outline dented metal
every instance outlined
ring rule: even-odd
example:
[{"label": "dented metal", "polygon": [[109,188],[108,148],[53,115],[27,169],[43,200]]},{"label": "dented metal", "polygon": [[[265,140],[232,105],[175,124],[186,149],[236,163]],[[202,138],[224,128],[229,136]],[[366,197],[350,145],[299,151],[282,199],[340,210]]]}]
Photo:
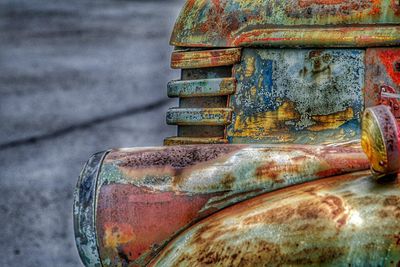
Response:
[{"label": "dented metal", "polygon": [[[100,255],[105,266],[116,266],[120,264],[145,264],[175,235],[206,216],[243,200],[284,187],[335,175],[368,169],[369,164],[358,143],[346,143],[327,146],[307,146],[295,145],[287,146],[265,145],[250,146],[246,145],[233,145],[179,146],[170,147],[116,150],[109,153],[105,159],[98,178],[96,210],[96,231],[100,246]],[[163,221],[161,226],[157,217]]]},{"label": "dented metal", "polygon": [[368,171],[364,171],[315,181],[304,185],[292,187],[257,197],[221,211],[203,220],[177,237],[148,266],[202,266],[206,265],[231,266],[398,266],[400,259],[400,179],[384,184],[378,184],[373,180]]}]

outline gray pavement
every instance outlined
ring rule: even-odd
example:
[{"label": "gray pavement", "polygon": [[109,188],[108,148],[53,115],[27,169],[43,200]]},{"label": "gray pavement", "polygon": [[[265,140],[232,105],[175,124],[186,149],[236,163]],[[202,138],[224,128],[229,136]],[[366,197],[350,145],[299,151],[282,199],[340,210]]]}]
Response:
[{"label": "gray pavement", "polygon": [[72,196],[77,177],[85,161],[95,152],[114,147],[146,146],[161,145],[164,137],[174,135],[175,129],[165,125],[165,111],[177,102],[166,99],[166,84],[168,80],[178,77],[179,73],[168,68],[172,48],[167,44],[174,21],[184,1],[137,1],[71,0],[67,1],[51,0],[0,0],[0,266],[81,266],[74,242],[72,227]]}]

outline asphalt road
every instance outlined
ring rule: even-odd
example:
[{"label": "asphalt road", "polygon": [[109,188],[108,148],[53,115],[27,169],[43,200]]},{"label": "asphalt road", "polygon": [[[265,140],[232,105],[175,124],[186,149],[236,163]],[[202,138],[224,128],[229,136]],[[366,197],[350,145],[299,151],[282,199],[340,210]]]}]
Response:
[{"label": "asphalt road", "polygon": [[95,152],[115,147],[149,146],[161,145],[164,137],[174,135],[175,129],[165,124],[165,113],[168,107],[176,105],[175,100],[166,99],[166,83],[180,74],[169,69],[169,60],[172,49],[168,44],[170,31],[184,0],[169,1],[39,0],[0,0],[0,266],[81,266],[73,238],[72,209],[72,197],[78,174],[86,160]]}]

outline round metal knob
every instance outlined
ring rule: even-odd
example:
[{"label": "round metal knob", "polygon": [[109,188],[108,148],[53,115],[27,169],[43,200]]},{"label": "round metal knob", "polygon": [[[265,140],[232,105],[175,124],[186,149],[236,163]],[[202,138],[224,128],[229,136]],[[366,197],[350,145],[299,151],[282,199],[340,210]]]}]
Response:
[{"label": "round metal knob", "polygon": [[361,145],[370,162],[372,171],[377,179],[396,173],[400,170],[400,162],[399,155],[400,150],[399,143],[400,143],[399,136],[400,131],[398,123],[396,119],[388,106],[382,105],[371,107],[366,109],[363,116],[362,127]]}]

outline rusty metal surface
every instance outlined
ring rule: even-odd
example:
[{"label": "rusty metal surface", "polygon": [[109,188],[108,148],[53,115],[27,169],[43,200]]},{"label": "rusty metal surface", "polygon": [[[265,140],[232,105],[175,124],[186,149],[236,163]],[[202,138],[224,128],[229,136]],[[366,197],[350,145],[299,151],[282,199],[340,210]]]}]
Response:
[{"label": "rusty metal surface", "polygon": [[167,124],[180,125],[228,125],[231,121],[231,117],[232,109],[228,108],[170,108],[167,113],[166,118]]},{"label": "rusty metal surface", "polygon": [[203,144],[227,144],[228,140],[222,137],[190,137],[192,136],[185,137],[181,137],[177,136],[179,137],[173,137],[165,138],[164,141],[164,145],[170,146],[173,145],[184,145]]},{"label": "rusty metal surface", "polygon": [[227,108],[227,96],[205,96],[203,97],[184,97],[179,99],[179,108],[187,109],[196,108],[203,108],[207,109],[220,108]]},{"label": "rusty metal surface", "polygon": [[397,94],[397,90],[392,87],[386,85],[382,85],[379,97],[379,104],[382,105],[388,106],[390,109],[395,118],[400,118],[400,94]]},{"label": "rusty metal surface", "polygon": [[108,152],[100,152],[95,154],[88,160],[79,177],[74,195],[74,205],[73,209],[74,217],[74,225],[75,239],[79,254],[82,261],[85,266],[94,266],[99,267],[101,266],[97,243],[96,229],[95,227],[96,203],[97,177],[99,173],[102,162],[107,153]]},{"label": "rusty metal surface", "polygon": [[396,120],[388,106],[381,105],[379,106],[371,107],[366,109],[363,117],[362,132],[362,146],[371,163],[371,167],[376,177],[377,178],[381,178],[387,175],[398,172],[400,168],[400,132],[397,120]]},{"label": "rusty metal surface", "polygon": [[364,51],[351,49],[329,49],[317,50],[305,49],[301,50],[287,49],[243,49],[241,63],[235,66],[234,72],[237,83],[236,93],[230,97],[230,105],[233,109],[232,123],[227,126],[227,138],[230,143],[318,143],[349,140],[359,138],[360,118],[363,108],[362,89],[364,85]]},{"label": "rusty metal surface", "polygon": [[178,129],[178,137],[198,137],[200,138],[202,137],[217,138],[215,137],[224,138],[225,125],[219,126],[209,126],[205,125],[199,126],[200,125],[196,125],[194,126],[179,126]]},{"label": "rusty metal surface", "polygon": [[280,1],[254,0],[234,0],[230,1],[210,0],[188,0],[185,5],[175,25],[170,43],[175,46],[198,47],[231,47],[255,45],[276,46],[286,45],[291,46],[329,46],[333,47],[342,46],[361,47],[395,45],[400,44],[400,5],[397,0],[364,0],[360,1],[350,0],[286,0]]},{"label": "rusty metal surface", "polygon": [[[112,150],[100,164],[97,158],[85,168],[79,181],[74,212],[78,246],[84,261],[104,266],[193,266],[211,264],[223,266],[236,265],[361,265],[367,262],[372,265],[400,265],[400,182],[397,178],[386,184],[375,182],[367,168],[372,167],[374,173],[396,176],[399,169],[399,129],[395,118],[388,107],[381,106],[368,109],[365,114],[361,140],[360,118],[364,108],[363,87],[366,105],[386,104],[395,111],[397,103],[389,97],[398,94],[400,66],[398,48],[360,49],[366,47],[400,45],[400,2],[393,0],[316,0],[250,1],[188,0],[176,24],[171,40],[176,47],[171,59],[171,68],[182,68],[182,79],[168,83],[169,97],[179,97],[179,107],[168,109],[166,123],[178,125],[178,136],[165,139],[165,145],[186,144],[182,146],[171,146]],[[303,49],[270,49],[265,46],[315,47]],[[189,145],[194,143],[209,143],[213,145]]]},{"label": "rusty metal surface", "polygon": [[232,76],[232,66],[221,66],[217,67],[202,68],[186,69],[182,69],[181,72],[181,79],[184,80],[208,79],[223,78],[231,78]]},{"label": "rusty metal surface", "polygon": [[197,97],[214,96],[229,95],[235,93],[236,83],[234,78],[215,78],[213,79],[187,80],[176,80],[169,82],[167,86],[168,92],[168,97]]},{"label": "rusty metal surface", "polygon": [[240,61],[241,49],[237,48],[231,48],[229,49],[206,50],[192,51],[176,51],[172,53],[171,62],[171,67],[174,68],[186,69],[195,68],[201,68],[210,67],[225,66],[232,65]]},{"label": "rusty metal surface", "polygon": [[187,230],[172,241],[149,266],[202,266],[206,265],[223,266],[388,266],[398,266],[400,262],[400,179],[387,184],[379,184],[374,181],[367,170],[336,177],[324,179],[262,195],[223,210],[205,219]]},{"label": "rusty metal surface", "polygon": [[377,105],[382,104],[380,99],[382,88],[393,88],[395,93],[400,93],[400,70],[396,69],[396,64],[400,64],[400,50],[399,46],[394,48],[383,48],[367,49],[365,58],[366,62],[365,87],[365,107],[371,107]]},{"label": "rusty metal surface", "polygon": [[347,143],[322,146],[287,145],[207,145],[113,150],[104,160],[98,180],[96,210],[96,232],[99,244],[100,257],[104,266],[133,265],[144,265],[173,237],[200,219],[233,204],[263,193],[321,178],[370,168],[367,159],[362,152],[359,143]]}]

